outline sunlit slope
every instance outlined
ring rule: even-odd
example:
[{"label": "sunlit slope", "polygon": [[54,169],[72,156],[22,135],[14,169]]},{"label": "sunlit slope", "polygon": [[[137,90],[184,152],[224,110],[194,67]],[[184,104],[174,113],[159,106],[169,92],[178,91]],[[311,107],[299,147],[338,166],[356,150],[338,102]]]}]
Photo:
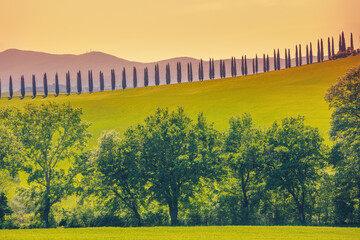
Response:
[{"label": "sunlit slope", "polygon": [[[69,96],[63,95],[59,97],[50,96],[46,98],[38,97],[34,99],[27,97],[23,100],[16,98],[9,100],[2,98],[0,102],[0,107],[8,105],[20,107],[27,103],[37,103],[47,101],[66,102],[70,101],[74,106],[83,108],[84,118],[93,124],[90,129],[93,135],[91,143],[95,144],[102,131],[112,129],[124,130],[129,126],[142,122],[146,116],[153,113],[157,107],[167,107],[173,109],[180,105],[194,118],[198,112],[203,112],[210,121],[214,122],[217,129],[224,130],[228,125],[228,117],[240,115],[246,112],[251,114],[258,125],[262,127],[269,127],[273,121],[290,116],[304,115],[310,125],[319,128],[322,135],[326,138],[329,129],[330,113],[328,106],[324,99],[324,94],[326,90],[338,77],[343,75],[347,69],[360,64],[360,56],[356,56],[338,60],[292,68],[274,72],[265,73],[243,77],[229,78],[218,80],[157,86],[144,88],[131,89],[94,93],[73,94]],[[172,79],[173,83],[177,79]]]}]

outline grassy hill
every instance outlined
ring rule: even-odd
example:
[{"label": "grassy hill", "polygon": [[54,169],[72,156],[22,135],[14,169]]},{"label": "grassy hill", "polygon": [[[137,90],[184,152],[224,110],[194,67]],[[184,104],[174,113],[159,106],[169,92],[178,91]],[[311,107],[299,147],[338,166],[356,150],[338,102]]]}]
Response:
[{"label": "grassy hill", "polygon": [[321,133],[325,139],[329,130],[330,112],[327,104],[324,100],[325,91],[338,77],[343,75],[347,69],[360,64],[360,56],[356,56],[338,60],[292,68],[274,72],[264,73],[249,76],[199,82],[177,84],[94,93],[75,94],[68,96],[62,95],[56,98],[52,96],[44,99],[40,97],[33,99],[27,97],[22,100],[15,98],[9,101],[3,97],[0,101],[0,107],[9,106],[21,107],[26,103],[37,103],[45,101],[70,102],[74,105],[83,109],[85,119],[92,123],[90,130],[93,135],[90,144],[95,145],[103,130],[116,129],[122,131],[129,126],[142,122],[145,117],[153,113],[157,107],[167,107],[173,109],[180,105],[194,118],[198,112],[203,112],[210,121],[214,122],[217,129],[222,130],[227,129],[229,117],[239,115],[248,112],[253,116],[255,122],[261,127],[269,127],[273,121],[289,116],[305,115],[308,124],[320,129]]}]

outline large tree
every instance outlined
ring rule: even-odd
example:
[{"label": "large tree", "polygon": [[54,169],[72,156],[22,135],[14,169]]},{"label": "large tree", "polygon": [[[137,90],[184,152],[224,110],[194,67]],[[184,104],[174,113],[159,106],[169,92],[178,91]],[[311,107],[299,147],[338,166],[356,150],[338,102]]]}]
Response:
[{"label": "large tree", "polygon": [[328,90],[325,96],[325,99],[333,110],[331,117],[331,125],[330,138],[336,142],[332,149],[331,160],[337,171],[335,175],[336,185],[339,186],[336,190],[335,203],[336,222],[341,224],[350,223],[360,223],[360,172],[360,94],[360,67],[358,66],[350,70],[342,77],[337,80]]},{"label": "large tree", "polygon": [[323,141],[317,129],[305,125],[304,121],[304,117],[299,117],[295,118],[285,118],[280,124],[275,122],[272,127],[268,130],[267,135],[268,140],[266,168],[267,174],[267,185],[269,188],[282,190],[291,195],[296,207],[301,224],[305,224],[307,214],[309,214],[306,210],[310,203],[311,193],[314,189],[316,181],[320,178],[320,170],[323,166]]},{"label": "large tree", "polygon": [[[49,216],[52,206],[68,195],[73,193],[74,189],[73,183],[78,172],[76,166],[80,159],[79,155],[85,147],[85,143],[89,136],[87,129],[90,125],[81,119],[82,112],[81,109],[71,107],[70,104],[57,104],[53,102],[45,102],[47,103],[29,104],[25,105],[23,110],[12,108],[5,109],[1,111],[0,118],[13,133],[23,147],[21,152],[22,168],[28,173],[27,181],[31,187],[27,189],[38,207],[38,212],[46,227],[50,227]],[[66,168],[63,166],[72,166]]]}]

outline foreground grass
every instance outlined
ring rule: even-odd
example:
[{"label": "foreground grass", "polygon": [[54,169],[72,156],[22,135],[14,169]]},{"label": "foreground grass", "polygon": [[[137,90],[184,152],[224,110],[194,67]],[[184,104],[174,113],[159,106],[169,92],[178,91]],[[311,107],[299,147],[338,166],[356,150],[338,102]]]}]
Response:
[{"label": "foreground grass", "polygon": [[241,239],[328,239],[360,239],[360,228],[315,227],[271,226],[273,227],[260,226],[235,226],[217,227],[162,227],[140,228],[92,228],[70,229],[43,229],[21,230],[0,230],[0,239],[27,239],[40,240],[45,239],[49,240],[68,239],[102,239],[124,239],[131,240],[144,239],[153,240],[169,239],[173,240],[188,239],[220,240]]},{"label": "foreground grass", "polygon": [[[360,55],[339,60],[320,63],[249,76],[199,82],[165,85],[152,87],[101,92],[94,93],[73,94],[69,96],[62,95],[58,97],[50,96],[46,98],[38,97],[34,99],[27,97],[21,101],[18,97],[11,100],[1,98],[0,107],[7,106],[14,106],[21,107],[26,103],[39,103],[45,101],[70,102],[74,105],[83,109],[85,119],[92,123],[90,130],[93,135],[90,144],[96,146],[98,138],[104,130],[117,129],[121,131],[125,130],[128,126],[143,122],[144,118],[153,113],[157,107],[167,107],[171,109],[181,106],[194,118],[198,112],[203,112],[210,122],[214,122],[217,129],[222,130],[227,129],[229,117],[239,115],[248,112],[253,116],[255,122],[262,127],[268,127],[276,120],[291,116],[304,115],[308,123],[314,127],[318,127],[323,137],[327,139],[330,119],[330,112],[327,104],[324,100],[324,95],[327,89],[338,77],[344,75],[347,69],[360,64]],[[121,84],[118,79],[117,85]]]}]

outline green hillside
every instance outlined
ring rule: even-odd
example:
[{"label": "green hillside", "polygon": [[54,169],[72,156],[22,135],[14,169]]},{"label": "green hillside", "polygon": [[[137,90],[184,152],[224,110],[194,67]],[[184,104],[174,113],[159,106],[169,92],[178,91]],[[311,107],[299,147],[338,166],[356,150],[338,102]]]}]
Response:
[{"label": "green hillside", "polygon": [[45,101],[70,102],[75,106],[83,108],[85,119],[92,123],[90,130],[94,136],[90,143],[94,145],[103,130],[116,129],[122,131],[131,125],[141,122],[158,107],[168,107],[172,109],[178,106],[184,107],[186,111],[193,116],[200,112],[204,112],[206,117],[215,124],[216,128],[223,130],[227,128],[229,117],[239,115],[245,112],[249,112],[260,127],[268,127],[273,121],[289,116],[304,115],[309,124],[320,129],[322,135],[326,138],[329,127],[330,113],[328,106],[324,99],[324,94],[326,90],[338,77],[343,75],[347,69],[360,64],[360,56],[356,56],[338,60],[292,68],[274,72],[265,73],[243,77],[230,78],[200,82],[186,83],[143,88],[120,90],[89,94],[85,93],[80,95],[74,94],[67,96],[63,95],[57,98],[50,96],[44,99],[40,97],[33,99],[27,97],[23,100],[16,98],[9,101],[3,97],[0,101],[0,107],[7,106],[15,106],[20,107],[24,104],[31,102],[35,103]]}]

